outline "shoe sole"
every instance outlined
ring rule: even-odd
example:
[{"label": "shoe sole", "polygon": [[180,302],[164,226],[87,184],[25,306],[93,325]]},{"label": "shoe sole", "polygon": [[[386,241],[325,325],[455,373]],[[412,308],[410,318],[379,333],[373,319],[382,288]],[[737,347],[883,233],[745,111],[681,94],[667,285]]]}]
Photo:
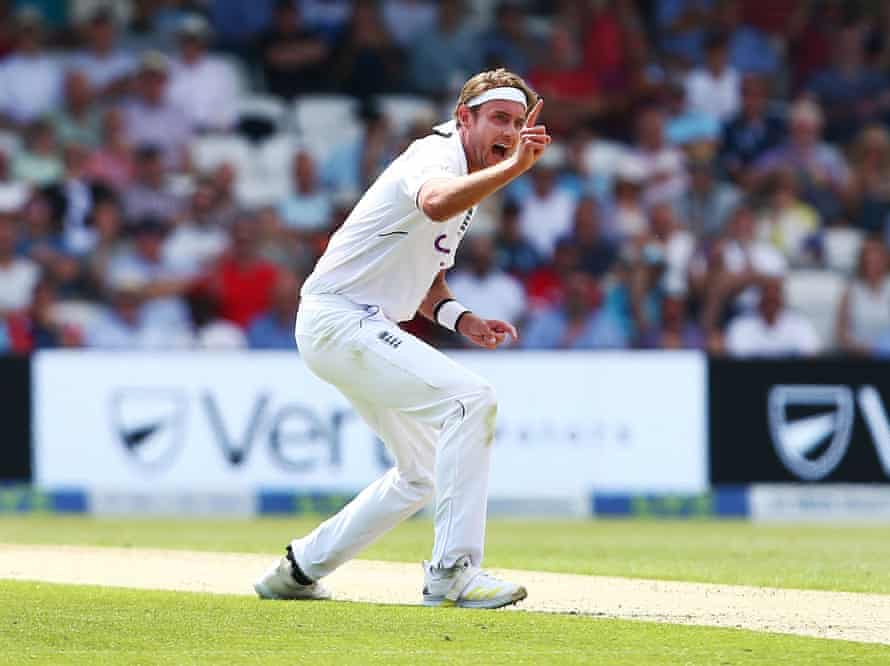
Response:
[{"label": "shoe sole", "polygon": [[516,604],[527,597],[527,592],[524,587],[520,587],[509,597],[502,597],[485,600],[465,600],[459,599],[455,601],[448,600],[443,597],[432,597],[424,594],[423,603],[424,606],[433,607],[451,607],[485,609],[496,609]]},{"label": "shoe sole", "polygon": [[261,582],[254,583],[254,589],[260,599],[267,600],[290,601],[323,601],[330,600],[331,596],[283,596],[278,594],[271,590],[268,586]]}]

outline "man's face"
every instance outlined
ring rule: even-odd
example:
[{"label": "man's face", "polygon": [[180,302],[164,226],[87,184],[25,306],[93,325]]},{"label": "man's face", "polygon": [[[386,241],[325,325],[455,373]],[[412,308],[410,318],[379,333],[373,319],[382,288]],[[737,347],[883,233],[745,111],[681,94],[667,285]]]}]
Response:
[{"label": "man's face", "polygon": [[466,107],[462,108],[460,114],[461,124],[466,130],[468,153],[471,171],[489,167],[501,162],[514,153],[519,141],[519,132],[525,124],[526,111],[523,105],[517,102],[501,100],[494,100],[483,104],[474,111]]}]

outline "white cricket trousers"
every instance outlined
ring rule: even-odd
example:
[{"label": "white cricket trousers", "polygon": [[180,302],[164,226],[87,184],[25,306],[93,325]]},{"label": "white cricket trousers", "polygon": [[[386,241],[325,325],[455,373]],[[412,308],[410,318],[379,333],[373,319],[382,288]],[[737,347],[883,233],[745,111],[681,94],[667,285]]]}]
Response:
[{"label": "white cricket trousers", "polygon": [[475,565],[482,565],[491,451],[494,436],[497,406],[494,392],[489,383],[388,320],[377,306],[358,305],[338,295],[303,296],[297,316],[296,339],[303,361],[318,376],[338,388],[381,439],[395,458],[395,467],[366,488],[344,508],[305,537],[292,541],[295,558],[306,575],[315,580],[329,574],[391,529],[426,505],[435,496],[435,529],[432,565],[451,567],[460,556],[468,554]]}]

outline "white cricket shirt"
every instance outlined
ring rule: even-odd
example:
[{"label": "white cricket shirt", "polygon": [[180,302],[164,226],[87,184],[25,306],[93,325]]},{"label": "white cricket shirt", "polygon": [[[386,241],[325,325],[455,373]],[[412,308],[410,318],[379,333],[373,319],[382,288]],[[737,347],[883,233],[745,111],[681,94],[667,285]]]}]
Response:
[{"label": "white cricket shirt", "polygon": [[472,208],[444,222],[432,222],[418,207],[417,196],[423,184],[434,178],[463,176],[469,172],[459,135],[453,122],[437,127],[434,134],[415,141],[383,172],[362,197],[343,224],[332,236],[326,250],[302,288],[301,295],[338,294],[362,305],[377,305],[392,321],[404,321],[413,318],[438,272],[453,266],[455,253],[475,212]]}]

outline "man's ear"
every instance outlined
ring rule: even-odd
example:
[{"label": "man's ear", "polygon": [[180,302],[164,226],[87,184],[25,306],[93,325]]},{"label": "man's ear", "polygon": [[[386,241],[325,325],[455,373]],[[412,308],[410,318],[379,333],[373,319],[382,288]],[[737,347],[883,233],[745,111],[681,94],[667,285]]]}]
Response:
[{"label": "man's ear", "polygon": [[465,105],[461,105],[458,109],[457,114],[460,126],[465,127],[469,127],[471,124],[473,114],[469,107]]}]

